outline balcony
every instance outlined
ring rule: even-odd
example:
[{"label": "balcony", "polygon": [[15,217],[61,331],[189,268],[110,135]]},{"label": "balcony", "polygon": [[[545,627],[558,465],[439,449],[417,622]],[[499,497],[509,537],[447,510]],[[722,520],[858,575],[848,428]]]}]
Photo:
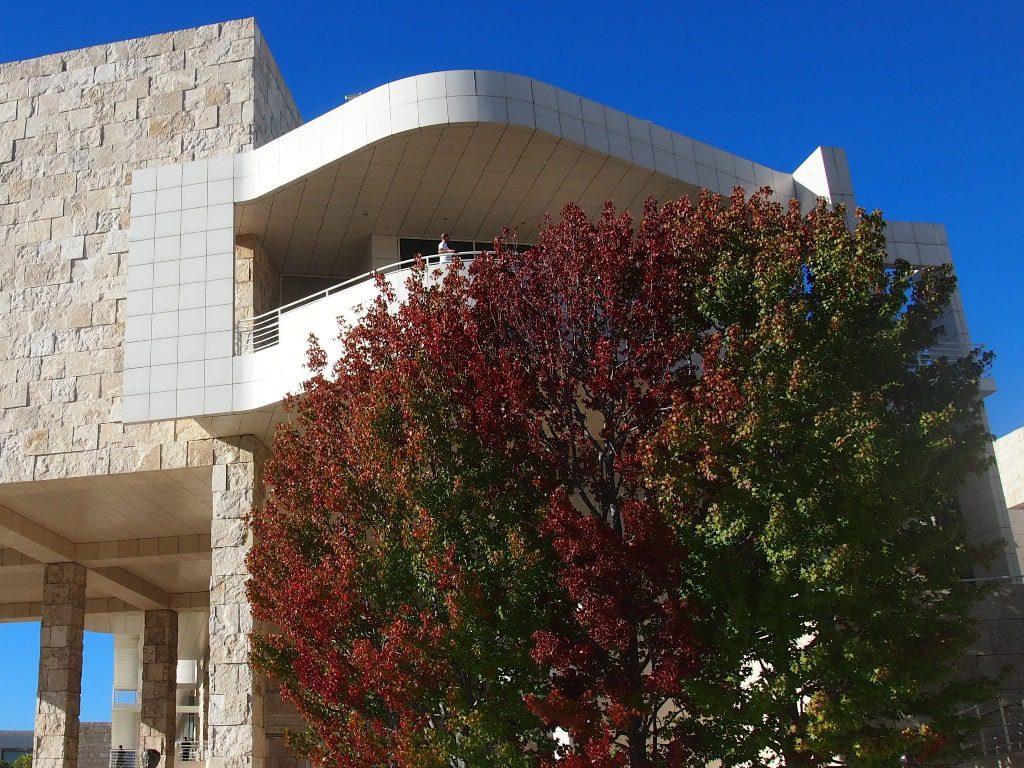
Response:
[{"label": "balcony", "polygon": [[[508,225],[525,241],[534,241],[541,218],[573,200],[594,214],[604,200],[616,200],[620,209],[640,216],[646,198],[666,200],[694,194],[702,186],[725,196],[737,185],[749,190],[770,185],[782,201],[796,196],[807,204],[818,196],[853,204],[842,153],[820,147],[793,173],[773,170],[539,82],[508,73],[465,70],[422,75],[377,88],[253,151],[133,172],[127,267],[121,420],[126,424],[195,417],[214,435],[252,433],[268,438],[277,403],[304,380],[305,336],[292,356],[285,335],[295,316],[316,314],[303,305],[284,308],[247,326],[236,327],[233,311],[235,250],[243,237],[257,241],[279,275],[332,276],[353,274],[358,265],[398,262],[400,250],[377,259],[373,243],[454,230],[471,242],[487,241]],[[893,256],[919,264],[947,263],[948,251],[942,227],[892,222]],[[340,296],[371,297],[370,282],[365,276],[311,302],[325,310],[312,330],[333,336],[336,315],[350,316],[360,301],[342,302]],[[251,358],[263,355],[261,362],[296,369],[294,374],[254,370]],[[163,204],[156,211],[158,187]]]},{"label": "balcony", "polygon": [[110,749],[108,768],[134,768],[141,764],[137,751],[132,749]]},{"label": "balcony", "polygon": [[[257,316],[236,322],[233,335],[234,355],[233,361],[234,411],[271,413],[271,424],[280,418],[277,407],[287,393],[299,392],[309,372],[305,365],[310,334],[315,334],[331,365],[337,360],[341,350],[337,336],[339,319],[353,324],[378,294],[376,278],[381,277],[390,285],[399,301],[405,297],[405,283],[415,263],[415,259],[407,259],[361,274]],[[957,360],[967,354],[971,346],[958,340],[943,339],[921,354],[918,360],[923,366],[941,359]],[[427,256],[428,280],[438,280],[454,255]],[[457,254],[464,267],[483,251],[464,251]],[[994,383],[987,378],[982,381],[982,395],[994,392]]]},{"label": "balcony", "polygon": [[[284,335],[285,343],[291,342],[293,333],[301,333],[304,326],[308,329],[301,342],[306,343],[309,332],[315,332],[323,343],[330,334],[337,334],[336,318],[357,314],[357,308],[362,302],[375,296],[375,279],[379,276],[387,277],[393,285],[396,281],[391,278],[406,277],[416,263],[416,259],[409,259],[364,273],[265,313],[236,323],[234,338],[235,356],[261,351],[280,344]],[[457,255],[464,265],[473,260],[482,251],[465,251],[454,254],[432,255],[426,257],[428,267],[447,266]],[[312,318],[323,319],[323,309],[328,307],[342,310],[335,317],[335,323],[324,328],[310,327]],[[320,303],[336,295],[340,297],[329,305]],[[356,295],[360,298],[359,302],[351,301]],[[296,312],[308,308],[308,312]],[[292,312],[297,314],[284,318]],[[369,296],[365,288],[370,288]],[[345,293],[344,299],[338,295]]]},{"label": "balcony", "polygon": [[202,746],[200,742],[196,740],[180,740],[175,743],[175,760],[178,762],[200,762],[204,761],[204,756]]},{"label": "balcony", "polygon": [[139,690],[135,689],[115,688],[112,693],[112,709],[117,710],[141,711],[141,704]]},{"label": "balcony", "polygon": [[[398,300],[402,300],[406,292],[405,283],[416,261],[405,260],[365,273],[256,317],[236,323],[234,334],[233,383],[233,407],[236,412],[248,412],[255,420],[255,412],[267,414],[271,421],[278,419],[277,407],[287,394],[299,392],[309,373],[305,363],[310,333],[316,335],[331,364],[336,361],[341,350],[338,334],[338,320],[354,322],[378,294],[376,279],[380,275],[394,291]],[[455,254],[428,256],[428,280],[438,280],[454,256],[458,255],[464,269],[481,251],[468,251]]]}]

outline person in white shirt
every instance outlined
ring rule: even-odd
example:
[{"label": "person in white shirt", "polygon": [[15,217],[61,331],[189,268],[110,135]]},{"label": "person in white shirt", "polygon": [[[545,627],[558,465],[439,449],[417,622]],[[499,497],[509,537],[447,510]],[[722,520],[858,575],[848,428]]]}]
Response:
[{"label": "person in white shirt", "polygon": [[449,237],[448,233],[442,233],[440,243],[439,241],[437,251],[442,257],[438,260],[442,263],[449,263],[451,260],[451,255],[457,252],[449,244]]}]

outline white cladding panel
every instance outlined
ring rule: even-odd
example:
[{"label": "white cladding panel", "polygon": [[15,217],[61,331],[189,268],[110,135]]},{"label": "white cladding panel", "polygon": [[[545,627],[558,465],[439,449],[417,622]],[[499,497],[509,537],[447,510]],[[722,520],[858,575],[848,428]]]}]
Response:
[{"label": "white cladding panel", "polygon": [[114,642],[114,690],[139,690],[141,686],[141,670],[140,635],[115,635]]},{"label": "white cladding panel", "polygon": [[112,713],[111,732],[111,749],[134,750],[138,748],[138,739],[140,724],[140,712],[136,710],[122,709],[115,708]]}]

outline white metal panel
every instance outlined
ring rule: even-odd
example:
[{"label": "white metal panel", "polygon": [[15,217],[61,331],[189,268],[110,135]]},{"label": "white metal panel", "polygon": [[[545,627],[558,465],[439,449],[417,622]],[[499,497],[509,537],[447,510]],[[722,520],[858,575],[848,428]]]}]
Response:
[{"label": "white metal panel", "polygon": [[140,637],[136,635],[115,635],[114,641],[114,690],[138,690],[141,672],[140,661]]},{"label": "white metal panel", "polygon": [[140,712],[131,710],[114,709],[112,713],[111,732],[111,749],[117,749],[134,750],[138,748],[138,738],[140,723]]}]

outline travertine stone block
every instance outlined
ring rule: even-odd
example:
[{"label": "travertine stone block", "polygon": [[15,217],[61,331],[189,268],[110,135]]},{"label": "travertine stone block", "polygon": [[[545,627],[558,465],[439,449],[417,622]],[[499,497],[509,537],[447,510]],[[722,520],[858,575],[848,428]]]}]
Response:
[{"label": "travertine stone block", "polygon": [[156,749],[163,756],[160,764],[166,768],[173,768],[176,721],[176,684],[178,629],[178,614],[171,610],[151,610],[145,612],[142,662],[141,716],[140,720],[139,743],[141,750]]},{"label": "travertine stone block", "polygon": [[74,768],[77,762],[79,735],[79,722],[87,569],[76,563],[64,562],[45,565],[40,643],[39,672],[34,740],[34,764],[39,768]]},{"label": "travertine stone block", "polygon": [[264,680],[249,664],[250,634],[254,628],[251,609],[245,594],[245,584],[248,578],[245,557],[251,546],[251,535],[244,518],[261,499],[260,472],[267,451],[252,436],[231,440],[209,440],[215,463],[212,474],[213,518],[211,530],[212,572],[210,587],[210,686],[208,732],[210,751],[208,766],[259,768],[263,765],[265,749],[263,706]]},{"label": "travertine stone block", "polygon": [[260,243],[254,236],[244,235],[239,237],[235,250],[235,310],[237,319],[246,319],[263,313],[280,305],[280,275]]}]

